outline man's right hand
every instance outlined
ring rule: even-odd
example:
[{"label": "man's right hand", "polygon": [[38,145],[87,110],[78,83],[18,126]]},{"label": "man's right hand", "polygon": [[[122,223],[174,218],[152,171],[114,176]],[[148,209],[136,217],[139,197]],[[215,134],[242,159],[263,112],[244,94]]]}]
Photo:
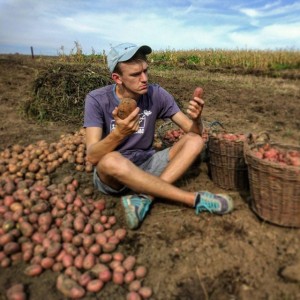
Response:
[{"label": "man's right hand", "polygon": [[138,107],[134,109],[134,110],[127,118],[123,119],[122,119],[118,117],[118,107],[117,107],[113,110],[112,114],[115,120],[115,124],[116,126],[114,130],[115,132],[118,136],[122,136],[124,138],[138,131],[139,127],[139,113],[140,109]]}]

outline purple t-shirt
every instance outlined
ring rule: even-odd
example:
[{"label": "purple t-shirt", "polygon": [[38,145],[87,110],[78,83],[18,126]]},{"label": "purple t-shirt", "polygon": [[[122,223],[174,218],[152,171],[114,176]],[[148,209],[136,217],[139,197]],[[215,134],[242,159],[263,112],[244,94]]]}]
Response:
[{"label": "purple t-shirt", "polygon": [[[140,126],[138,131],[128,137],[118,146],[116,150],[136,164],[139,165],[145,161],[154,154],[155,151],[152,146],[155,132],[155,124],[157,119],[162,119],[169,118],[175,114],[180,110],[173,97],[165,90],[157,84],[149,84],[147,93],[141,96],[136,105],[140,108]],[[107,136],[115,127],[115,122],[112,113],[115,107],[119,105],[120,101],[116,95],[115,91],[116,85],[112,84],[92,91],[85,97],[84,127],[99,127],[103,129],[103,138]]]}]

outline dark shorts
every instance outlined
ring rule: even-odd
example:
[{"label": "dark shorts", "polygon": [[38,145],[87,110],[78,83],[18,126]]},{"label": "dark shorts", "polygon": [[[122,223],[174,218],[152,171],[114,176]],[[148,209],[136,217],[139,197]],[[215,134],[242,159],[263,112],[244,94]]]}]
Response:
[{"label": "dark shorts", "polygon": [[[170,148],[166,148],[166,149],[157,152],[151,157],[149,159],[139,166],[139,168],[153,175],[158,176],[161,174],[169,162],[169,152]],[[94,168],[94,173],[93,180],[94,184],[98,190],[105,194],[120,194],[125,192],[128,188],[124,185],[120,190],[116,190],[103,183],[100,179],[97,173],[96,168]]]}]

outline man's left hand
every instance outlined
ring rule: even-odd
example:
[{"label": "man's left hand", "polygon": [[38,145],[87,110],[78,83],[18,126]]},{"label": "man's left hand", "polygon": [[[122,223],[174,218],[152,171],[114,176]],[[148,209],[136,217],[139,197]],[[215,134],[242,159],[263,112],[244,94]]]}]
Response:
[{"label": "man's left hand", "polygon": [[203,89],[201,87],[197,87],[194,92],[193,94],[193,98],[189,101],[189,105],[187,109],[187,113],[192,120],[195,121],[200,120],[204,105],[204,101],[202,98],[203,93]]}]

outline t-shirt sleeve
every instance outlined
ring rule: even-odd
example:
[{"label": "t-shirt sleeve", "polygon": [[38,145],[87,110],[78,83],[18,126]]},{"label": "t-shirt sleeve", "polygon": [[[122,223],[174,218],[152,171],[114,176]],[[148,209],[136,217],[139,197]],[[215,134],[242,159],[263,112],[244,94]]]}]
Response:
[{"label": "t-shirt sleeve", "polygon": [[159,100],[160,105],[160,109],[159,113],[158,118],[164,119],[166,118],[170,118],[175,114],[180,111],[180,109],[177,104],[173,96],[166,91],[166,90],[161,87],[158,87],[158,91],[160,102]]},{"label": "t-shirt sleeve", "polygon": [[84,119],[84,123],[83,126],[86,127],[98,127],[103,128],[104,119],[103,116],[103,112],[102,108],[99,104],[98,102],[92,95],[88,94],[85,99]]}]

